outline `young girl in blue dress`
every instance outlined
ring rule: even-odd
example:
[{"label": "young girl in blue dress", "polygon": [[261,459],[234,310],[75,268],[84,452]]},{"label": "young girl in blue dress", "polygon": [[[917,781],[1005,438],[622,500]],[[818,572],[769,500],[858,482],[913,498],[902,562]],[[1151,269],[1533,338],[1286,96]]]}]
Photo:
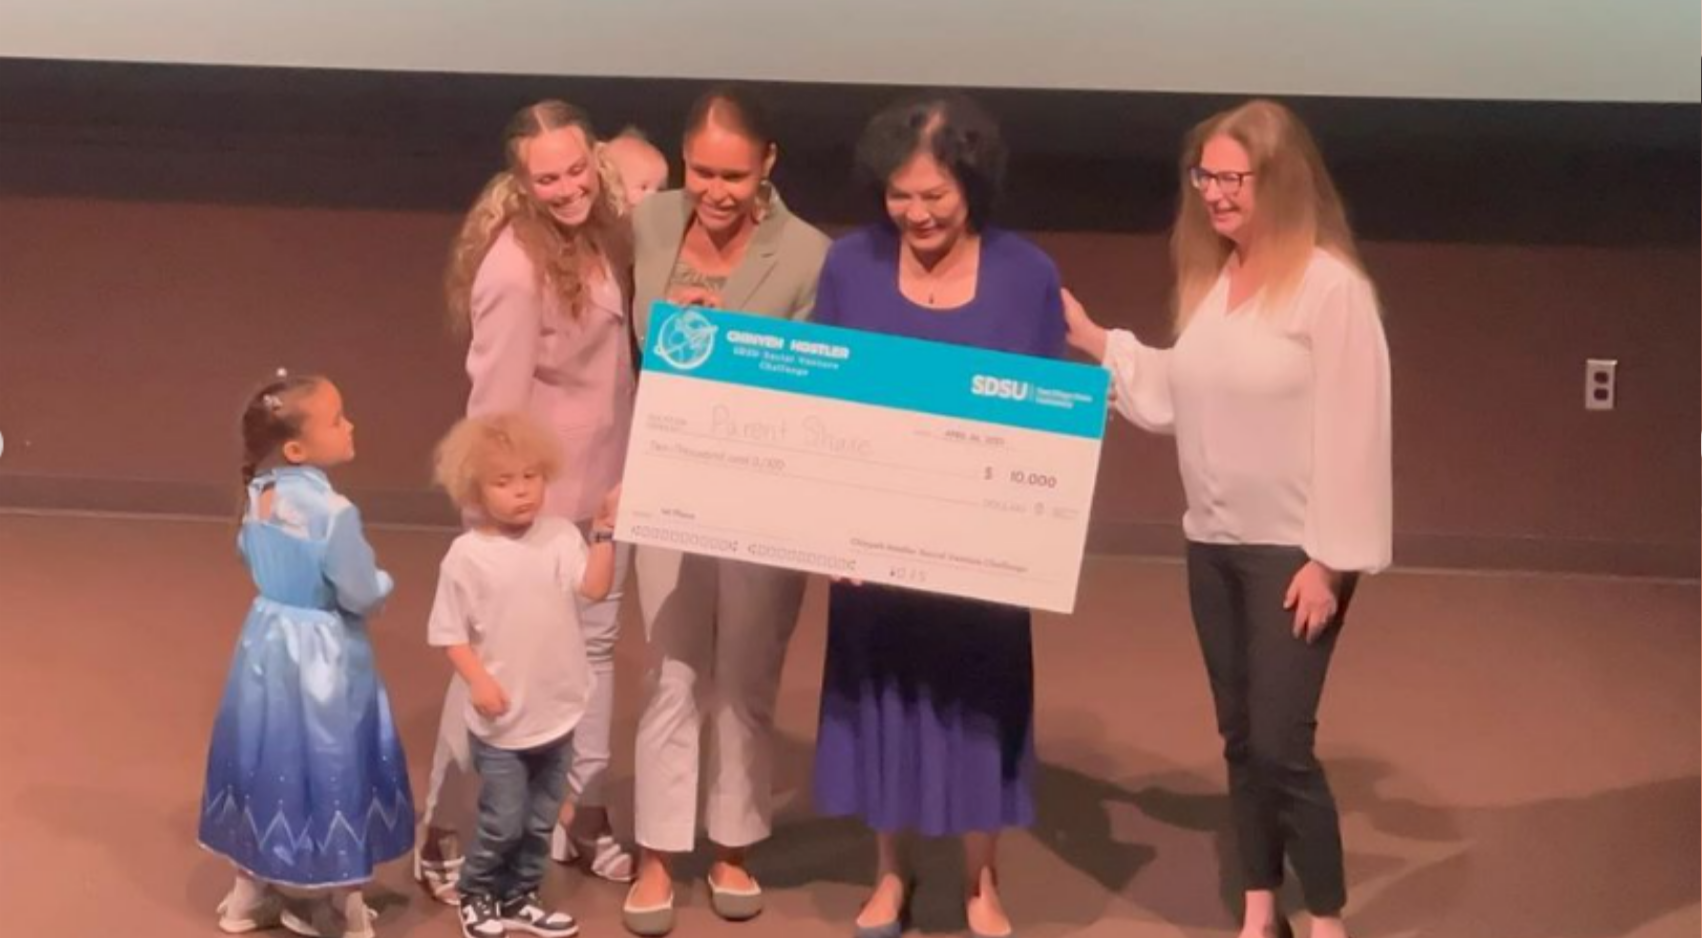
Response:
[{"label": "young girl in blue dress", "polygon": [[[354,458],[353,428],[335,384],[321,377],[283,376],[257,391],[242,417],[247,497],[238,544],[258,591],[242,627],[213,730],[199,830],[200,844],[232,861],[236,883],[219,907],[221,930],[238,933],[281,925],[303,935],[371,936],[371,917],[358,886],[371,878],[375,864],[409,853],[413,839],[413,810],[406,764],[383,684],[376,673],[366,623],[393,589],[391,577],[377,567],[356,507],[333,489],[324,471]],[[313,889],[309,902],[286,904],[277,886]]]}]

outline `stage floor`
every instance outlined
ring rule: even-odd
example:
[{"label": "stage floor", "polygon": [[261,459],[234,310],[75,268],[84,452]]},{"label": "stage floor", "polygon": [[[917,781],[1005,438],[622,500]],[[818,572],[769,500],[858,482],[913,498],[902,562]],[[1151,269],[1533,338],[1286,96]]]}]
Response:
[{"label": "stage floor", "polygon": [[[1702,747],[1698,583],[1412,571],[1378,576],[1363,587],[1339,649],[1321,717],[1320,747],[1343,811],[1351,896],[1348,919],[1358,938],[1693,938],[1702,932]],[[228,869],[194,840],[208,730],[250,586],[233,550],[234,522],[0,514],[0,886],[7,936],[212,935]],[[1235,934],[1223,869],[1226,804],[1207,687],[1187,616],[1181,566],[1166,562],[1100,557],[1089,562],[1077,615],[1036,621],[1040,823],[1008,838],[1003,874],[1008,904],[1024,938],[1224,938]],[[739,927],[714,919],[700,878],[682,886],[679,934],[691,938],[845,938],[872,867],[872,840],[854,824],[814,818],[807,796],[824,632],[824,591],[813,583],[782,684],[779,830],[754,863],[771,896],[764,917]],[[381,670],[403,728],[417,792],[424,781],[448,666],[423,637],[437,566],[451,533],[432,530],[375,530],[372,540],[400,590],[374,628]],[[370,894],[384,938],[457,935],[454,912],[425,899],[400,862],[384,869]],[[616,760],[617,825],[630,828],[631,750],[643,636],[630,607],[621,644]],[[917,933],[962,933],[955,857],[947,844],[922,845]],[[554,868],[545,887],[595,936],[619,936],[622,889]]]}]

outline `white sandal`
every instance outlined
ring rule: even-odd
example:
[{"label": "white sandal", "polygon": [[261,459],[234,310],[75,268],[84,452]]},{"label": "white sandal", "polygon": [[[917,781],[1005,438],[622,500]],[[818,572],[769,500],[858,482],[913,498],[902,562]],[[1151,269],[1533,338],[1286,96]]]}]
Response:
[{"label": "white sandal", "polygon": [[216,910],[220,916],[218,927],[228,934],[240,934],[272,928],[279,924],[284,909],[281,895],[268,886],[260,886],[258,890],[258,900],[243,908],[238,907],[235,887],[219,904]]},{"label": "white sandal", "polygon": [[592,876],[614,883],[629,884],[635,879],[635,859],[611,833],[599,834],[593,841],[584,841],[572,836],[563,825],[557,823],[552,832],[550,853],[553,860],[565,864],[573,864],[588,860],[587,867]]},{"label": "white sandal", "polygon": [[[280,923],[284,929],[304,938],[376,938],[376,930],[372,927],[378,916],[376,911],[365,904],[362,898],[354,910],[348,907],[354,903],[346,899],[341,903],[332,897],[321,895],[310,898],[306,906],[299,910],[286,906],[280,916]],[[347,915],[348,911],[357,911],[359,923],[350,921]]]},{"label": "white sandal", "polygon": [[413,853],[413,878],[437,901],[453,906],[458,905],[460,898],[458,887],[459,875],[465,859],[463,855],[445,859],[429,860],[424,857],[422,850],[417,847]]},{"label": "white sandal", "polygon": [[[414,881],[421,885],[431,897],[447,906],[461,906],[461,863],[465,863],[466,857],[461,851],[461,846],[453,835],[437,839],[438,860],[426,860],[426,827],[422,826],[414,839]],[[452,849],[455,856],[444,856]]]}]

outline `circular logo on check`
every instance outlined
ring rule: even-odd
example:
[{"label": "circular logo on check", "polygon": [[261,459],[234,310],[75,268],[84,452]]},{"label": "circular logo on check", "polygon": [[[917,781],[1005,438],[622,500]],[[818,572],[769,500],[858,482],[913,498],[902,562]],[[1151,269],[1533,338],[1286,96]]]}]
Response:
[{"label": "circular logo on check", "polygon": [[694,370],[707,361],[713,350],[717,327],[695,309],[684,309],[663,323],[658,332],[654,351],[671,366],[682,371]]}]

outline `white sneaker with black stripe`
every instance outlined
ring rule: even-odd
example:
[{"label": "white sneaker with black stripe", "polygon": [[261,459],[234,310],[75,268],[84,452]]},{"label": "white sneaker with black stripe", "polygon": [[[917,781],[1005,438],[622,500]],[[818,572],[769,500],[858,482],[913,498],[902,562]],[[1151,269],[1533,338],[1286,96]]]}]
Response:
[{"label": "white sneaker with black stripe", "polygon": [[501,925],[511,929],[528,932],[541,938],[571,938],[579,933],[579,926],[572,916],[564,912],[547,910],[542,906],[536,893],[532,892],[512,898],[502,903],[500,911]]},{"label": "white sneaker with black stripe", "polygon": [[462,933],[467,938],[503,938],[507,930],[499,912],[498,902],[492,896],[479,894],[462,896],[459,905],[459,915]]}]

